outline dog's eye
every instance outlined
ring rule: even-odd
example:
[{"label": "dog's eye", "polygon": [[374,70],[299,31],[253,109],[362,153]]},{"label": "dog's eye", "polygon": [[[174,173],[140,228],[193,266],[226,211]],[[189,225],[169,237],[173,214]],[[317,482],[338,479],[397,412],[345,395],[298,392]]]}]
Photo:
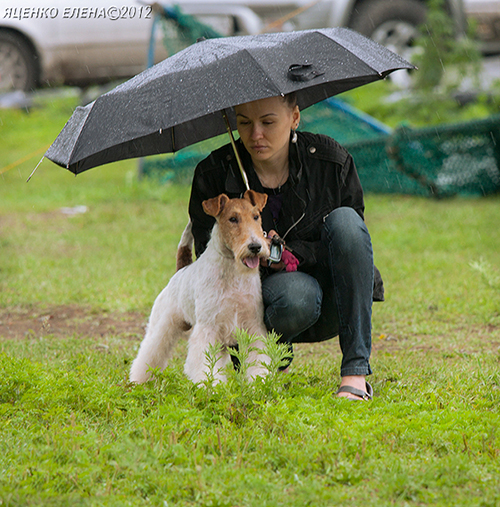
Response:
[{"label": "dog's eye", "polygon": [[233,216],[229,218],[229,221],[232,223],[237,223],[239,222],[238,217],[234,216]]},{"label": "dog's eye", "polygon": [[254,218],[255,221],[258,221],[259,219],[259,215],[255,215]]}]

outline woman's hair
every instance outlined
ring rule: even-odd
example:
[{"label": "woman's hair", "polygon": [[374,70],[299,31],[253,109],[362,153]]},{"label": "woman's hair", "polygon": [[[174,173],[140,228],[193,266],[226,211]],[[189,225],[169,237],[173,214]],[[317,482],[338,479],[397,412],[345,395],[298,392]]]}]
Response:
[{"label": "woman's hair", "polygon": [[290,107],[290,109],[294,109],[294,108],[297,104],[297,96],[295,92],[292,92],[287,94],[282,97],[286,105]]}]

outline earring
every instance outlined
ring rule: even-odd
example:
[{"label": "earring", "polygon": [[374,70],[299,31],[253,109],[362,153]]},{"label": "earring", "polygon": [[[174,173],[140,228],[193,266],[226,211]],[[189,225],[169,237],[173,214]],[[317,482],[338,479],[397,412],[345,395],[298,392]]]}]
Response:
[{"label": "earring", "polygon": [[292,130],[292,137],[291,142],[295,144],[296,142],[297,144],[297,134],[295,130]]}]

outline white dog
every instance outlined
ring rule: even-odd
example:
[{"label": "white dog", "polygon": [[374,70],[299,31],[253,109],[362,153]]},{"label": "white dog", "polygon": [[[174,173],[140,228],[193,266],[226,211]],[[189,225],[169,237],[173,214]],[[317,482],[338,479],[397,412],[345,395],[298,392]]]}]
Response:
[{"label": "white dog", "polygon": [[[231,360],[226,347],[237,345],[233,334],[236,328],[244,329],[251,335],[262,338],[267,332],[263,320],[263,307],[259,269],[260,259],[269,257],[269,248],[262,229],[260,214],[267,201],[267,195],[248,190],[242,199],[230,199],[224,194],[201,203],[205,212],[216,219],[210,240],[204,253],[193,263],[178,270],[156,300],[153,307],[145,337],[131,368],[130,377],[131,382],[142,383],[150,379],[149,368],[165,368],[178,338],[189,332],[188,351],[184,369],[187,376],[196,383],[205,379],[208,372],[206,353],[210,345],[219,342],[224,346],[216,364],[214,373],[217,380],[225,380],[222,370]],[[262,353],[263,343],[258,338],[254,344],[257,350],[252,352],[249,359],[253,364],[248,370],[248,377],[264,376],[268,372],[262,362],[269,364],[269,358]],[[187,263],[192,262],[191,247],[193,239],[189,222],[182,236],[178,251],[178,268]]]}]

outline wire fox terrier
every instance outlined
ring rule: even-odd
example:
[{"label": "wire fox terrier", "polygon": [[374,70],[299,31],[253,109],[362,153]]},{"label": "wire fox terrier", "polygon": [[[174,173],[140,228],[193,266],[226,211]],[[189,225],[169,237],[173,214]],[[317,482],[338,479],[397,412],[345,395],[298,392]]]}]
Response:
[{"label": "wire fox terrier", "polygon": [[232,360],[226,348],[237,344],[233,333],[237,327],[257,337],[249,359],[252,364],[248,370],[248,377],[253,378],[267,374],[264,363],[269,363],[269,358],[262,353],[263,345],[259,338],[267,334],[263,316],[263,306],[259,270],[260,258],[269,258],[269,248],[262,229],[260,214],[267,201],[267,195],[247,190],[242,199],[230,199],[224,194],[202,202],[204,212],[216,219],[209,243],[201,256],[193,264],[191,250],[193,239],[190,222],[182,235],[177,254],[177,271],[157,298],[153,306],[146,333],[130,371],[130,382],[145,383],[150,377],[150,368],[165,368],[179,338],[189,333],[187,357],[183,371],[195,384],[205,379],[209,369],[206,362],[206,353],[210,345],[219,342],[223,345],[214,370],[216,380],[226,380],[222,370]]}]

